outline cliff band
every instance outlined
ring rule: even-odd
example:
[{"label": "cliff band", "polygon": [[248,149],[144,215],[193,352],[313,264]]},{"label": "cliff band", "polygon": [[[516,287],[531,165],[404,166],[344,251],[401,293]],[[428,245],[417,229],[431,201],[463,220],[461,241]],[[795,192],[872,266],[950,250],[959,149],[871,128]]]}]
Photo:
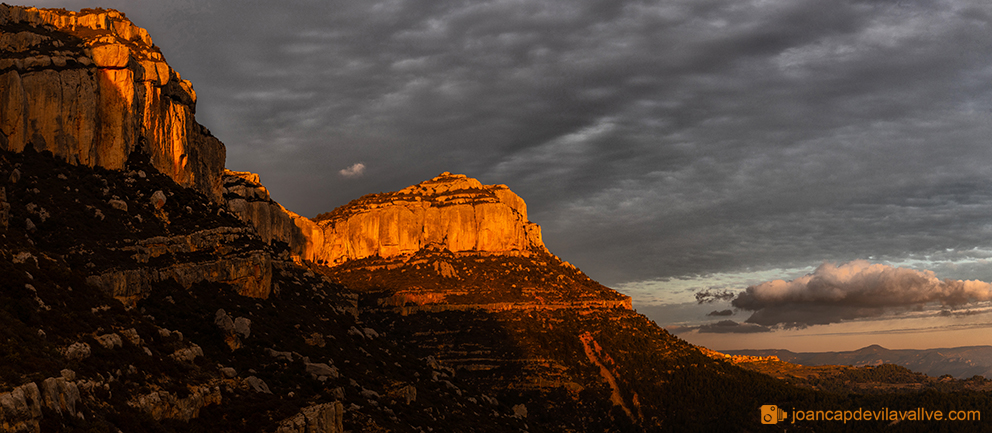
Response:
[{"label": "cliff band", "polygon": [[515,255],[547,252],[541,237],[540,226],[527,220],[527,211],[525,202],[505,185],[483,185],[477,180],[462,175],[445,172],[434,178],[395,192],[365,196],[326,214],[318,215],[316,221],[323,231],[324,241],[322,262],[332,266],[345,261],[370,257],[390,258],[410,255],[422,249],[437,248],[457,253],[474,252]]},{"label": "cliff band", "polygon": [[0,52],[4,53],[0,61],[0,148],[20,153],[28,145],[38,152],[47,151],[73,164],[122,170],[130,154],[138,148],[147,153],[155,167],[181,185],[196,188],[215,201],[221,197],[221,176],[224,167],[225,147],[194,119],[196,95],[191,84],[170,67],[146,31],[134,25],[116,10],[86,9],[80,12],[0,5]]}]

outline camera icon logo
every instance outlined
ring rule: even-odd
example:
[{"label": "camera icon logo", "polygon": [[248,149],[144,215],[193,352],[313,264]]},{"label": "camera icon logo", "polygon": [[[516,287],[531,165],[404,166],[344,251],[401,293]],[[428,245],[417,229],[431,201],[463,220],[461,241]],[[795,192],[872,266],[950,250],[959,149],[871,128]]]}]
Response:
[{"label": "camera icon logo", "polygon": [[776,424],[784,420],[788,417],[788,414],[776,405],[763,405],[760,407],[761,423],[764,424]]}]

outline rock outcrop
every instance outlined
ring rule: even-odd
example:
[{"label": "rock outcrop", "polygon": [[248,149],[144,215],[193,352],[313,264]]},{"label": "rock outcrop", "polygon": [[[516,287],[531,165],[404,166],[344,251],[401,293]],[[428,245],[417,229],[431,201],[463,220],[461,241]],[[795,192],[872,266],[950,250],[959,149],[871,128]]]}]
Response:
[{"label": "rock outcrop", "polygon": [[311,220],[288,210],[270,198],[268,190],[260,183],[258,174],[226,170],[224,174],[224,195],[229,209],[254,227],[265,243],[282,242],[288,245],[292,258],[298,262],[304,260],[314,262],[320,260],[324,244],[324,237],[321,228]]},{"label": "rock outcrop", "polygon": [[333,266],[351,260],[372,257],[390,258],[412,254],[422,249],[439,248],[453,252],[482,252],[492,254],[523,255],[547,251],[543,243],[539,226],[527,220],[526,203],[505,185],[482,185],[478,180],[446,172],[432,179],[396,192],[365,196],[326,214],[319,215],[316,220],[323,232],[324,244],[320,262]]},{"label": "rock outcrop", "polygon": [[296,415],[281,422],[275,433],[339,433],[344,431],[342,420],[344,410],[343,405],[339,402],[319,404],[304,408],[301,412]]},{"label": "rock outcrop", "polygon": [[71,163],[121,170],[133,151],[139,149],[150,155],[152,165],[181,185],[195,188],[215,200],[221,198],[221,178],[226,154],[224,145],[194,120],[196,96],[191,84],[166,64],[165,59],[146,31],[134,25],[122,14],[113,10],[85,9],[80,12],[3,5],[0,9],[0,76],[0,148],[20,152],[29,146],[40,152],[47,151]]}]

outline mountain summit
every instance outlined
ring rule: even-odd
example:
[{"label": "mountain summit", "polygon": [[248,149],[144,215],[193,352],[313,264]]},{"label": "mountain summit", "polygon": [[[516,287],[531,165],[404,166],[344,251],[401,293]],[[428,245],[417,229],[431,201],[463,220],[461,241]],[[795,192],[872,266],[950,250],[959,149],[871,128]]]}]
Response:
[{"label": "mountain summit", "polygon": [[375,256],[386,258],[410,255],[424,248],[437,248],[456,253],[484,253],[515,255],[547,252],[541,237],[540,226],[527,220],[527,208],[523,200],[504,185],[483,185],[477,180],[458,174],[445,172],[431,179],[395,192],[364,196],[328,213],[317,216],[316,221],[323,231],[325,241],[323,253],[324,263],[334,265],[345,261]]}]

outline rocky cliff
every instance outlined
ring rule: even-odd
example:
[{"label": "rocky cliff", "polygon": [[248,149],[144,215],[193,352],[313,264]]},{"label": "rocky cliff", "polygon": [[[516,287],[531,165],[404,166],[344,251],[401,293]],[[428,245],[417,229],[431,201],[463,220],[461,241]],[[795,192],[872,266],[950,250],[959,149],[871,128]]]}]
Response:
[{"label": "rocky cliff", "polygon": [[298,262],[307,261],[315,262],[321,260],[324,246],[324,235],[320,227],[309,219],[288,210],[270,198],[268,190],[260,183],[259,176],[253,173],[226,170],[224,174],[224,197],[229,209],[254,227],[259,235],[265,243],[281,242],[287,245],[293,259]]},{"label": "rocky cliff", "polygon": [[3,5],[0,9],[0,81],[0,148],[18,152],[29,146],[40,152],[47,151],[71,163],[119,170],[123,168],[131,153],[139,148],[149,155],[153,165],[180,185],[196,188],[214,200],[221,198],[221,179],[225,158],[225,146],[194,120],[196,95],[191,84],[170,67],[146,31],[134,25],[122,14],[113,10],[85,9],[80,12]]},{"label": "rocky cliff", "polygon": [[434,178],[396,192],[364,196],[329,213],[318,215],[316,222],[323,229],[324,247],[321,255],[323,264],[334,265],[345,261],[375,256],[385,258],[410,255],[422,249],[435,247],[457,253],[470,252],[516,255],[547,251],[543,243],[539,226],[527,220],[526,203],[505,185],[482,185],[478,180],[446,172]]}]

